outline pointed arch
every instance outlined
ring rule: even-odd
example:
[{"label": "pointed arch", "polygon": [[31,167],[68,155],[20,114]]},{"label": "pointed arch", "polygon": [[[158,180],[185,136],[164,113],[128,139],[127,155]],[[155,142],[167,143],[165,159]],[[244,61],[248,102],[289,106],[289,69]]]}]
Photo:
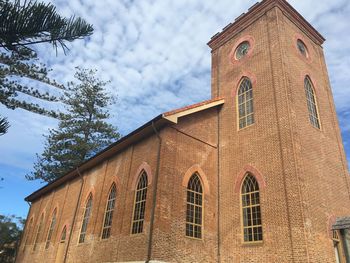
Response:
[{"label": "pointed arch", "polygon": [[252,82],[250,78],[246,76],[243,76],[240,81],[239,86],[237,92],[237,113],[238,125],[238,129],[242,129],[251,125],[255,123],[254,115],[253,90],[253,86]]},{"label": "pointed arch", "polygon": [[37,230],[34,241],[33,250],[35,251],[37,247],[37,245],[39,241],[40,236],[42,231],[44,219],[44,212],[42,212],[38,222],[37,229]]},{"label": "pointed arch", "polygon": [[244,178],[241,189],[241,205],[242,211],[243,241],[247,243],[251,243],[260,242],[263,240],[263,235],[261,215],[260,196],[259,185],[255,177],[251,174],[247,173]]},{"label": "pointed arch", "polygon": [[147,172],[143,169],[140,174],[135,193],[134,201],[134,205],[132,221],[132,226],[131,233],[134,234],[142,233],[143,232],[143,228],[145,215],[145,211],[147,196],[147,191],[148,185],[149,185]]},{"label": "pointed arch", "polygon": [[236,178],[234,191],[236,192],[234,193],[239,193],[240,191],[243,180],[245,177],[247,173],[251,174],[254,176],[258,183],[260,189],[264,189],[266,187],[266,183],[264,178],[260,171],[256,168],[251,165],[246,165],[239,173]]},{"label": "pointed arch", "polygon": [[106,239],[110,237],[114,210],[115,206],[116,198],[117,194],[117,190],[116,183],[113,182],[110,188],[106,205],[104,217],[103,226],[101,236],[102,239]]},{"label": "pointed arch", "polygon": [[311,124],[316,128],[320,129],[321,127],[319,117],[319,113],[318,109],[316,96],[314,86],[312,81],[309,75],[306,75],[304,79],[304,86],[307,104],[307,106],[309,114],[309,119]]},{"label": "pointed arch", "polygon": [[201,239],[202,237],[203,213],[203,189],[201,180],[199,174],[195,171],[190,178],[187,185],[186,218],[186,236]]},{"label": "pointed arch", "polygon": [[206,195],[210,195],[210,189],[208,180],[206,175],[199,165],[197,164],[195,164],[187,170],[183,177],[182,184],[183,187],[187,187],[188,185],[188,183],[191,177],[194,173],[197,173],[201,180],[204,192]]},{"label": "pointed arch", "polygon": [[61,243],[65,243],[67,235],[67,225],[64,225],[64,226],[60,234],[60,237],[59,242]]},{"label": "pointed arch", "polygon": [[133,177],[130,190],[134,191],[135,190],[136,190],[139,179],[142,173],[142,171],[145,171],[147,175],[147,181],[149,186],[152,183],[153,177],[150,165],[146,162],[142,162],[140,166],[138,168],[136,172]]},{"label": "pointed arch", "polygon": [[31,216],[28,226],[26,229],[25,238],[24,240],[26,240],[23,242],[24,246],[23,244],[23,248],[24,250],[27,245],[28,245],[28,241],[30,236],[31,229],[32,230],[34,218],[34,214],[33,216]]},{"label": "pointed arch", "polygon": [[91,192],[90,192],[86,201],[85,204],[84,210],[82,223],[79,238],[79,243],[84,243],[85,241],[86,234],[89,221],[91,213],[92,207],[93,197]]},{"label": "pointed arch", "polygon": [[51,220],[49,228],[46,242],[45,247],[45,249],[48,249],[49,248],[52,236],[56,223],[57,209],[58,208],[55,208],[52,214]]}]

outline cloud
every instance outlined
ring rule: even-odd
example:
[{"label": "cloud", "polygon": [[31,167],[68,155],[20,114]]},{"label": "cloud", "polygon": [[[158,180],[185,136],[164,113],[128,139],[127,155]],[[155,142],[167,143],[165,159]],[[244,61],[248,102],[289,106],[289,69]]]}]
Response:
[{"label": "cloud", "polygon": [[[41,45],[38,51],[43,60],[53,69],[52,76],[63,83],[72,80],[75,66],[97,68],[102,79],[112,81],[107,88],[113,94],[118,96],[118,102],[111,110],[113,124],[118,125],[122,133],[126,134],[162,112],[210,98],[210,68],[211,59],[210,50],[206,44],[211,37],[256,2],[239,0],[206,1],[194,0],[144,0],[140,1],[86,0],[53,0],[60,14],[67,16],[75,14],[84,18],[94,25],[95,33],[88,39],[75,41],[68,44],[70,51],[66,57],[60,50],[58,57],[50,45]],[[291,0],[290,3],[328,39],[324,46],[330,76],[337,107],[339,114],[350,111],[350,58],[350,35],[346,33],[350,27],[350,9],[348,0],[321,1],[317,2],[310,0]],[[0,161],[28,168],[36,153],[41,151],[43,142],[41,134],[46,133],[49,127],[55,127],[56,122],[48,118],[20,111],[12,112],[5,110],[1,107],[1,114],[10,116],[12,123],[12,131],[5,137],[0,138],[1,149],[9,154]],[[343,129],[349,130],[346,120],[341,121]],[[350,139],[344,136],[346,142]],[[27,144],[24,150],[23,144]]]}]

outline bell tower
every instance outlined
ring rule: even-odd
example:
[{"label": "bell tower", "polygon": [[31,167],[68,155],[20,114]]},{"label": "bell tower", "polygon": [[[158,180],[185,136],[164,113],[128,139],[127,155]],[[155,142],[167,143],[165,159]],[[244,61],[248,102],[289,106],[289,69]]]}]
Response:
[{"label": "bell tower", "polygon": [[[332,238],[335,220],[350,215],[350,187],[349,174],[335,109],[322,46],[325,40],[286,0],[264,0],[256,4],[217,34],[213,36],[208,44],[212,50],[212,97],[225,97],[225,102],[218,116],[219,144],[218,156],[219,200],[219,257],[222,262],[337,262]],[[257,183],[247,195],[245,187],[246,178],[253,178]],[[345,236],[339,257],[345,262],[347,256]]]}]

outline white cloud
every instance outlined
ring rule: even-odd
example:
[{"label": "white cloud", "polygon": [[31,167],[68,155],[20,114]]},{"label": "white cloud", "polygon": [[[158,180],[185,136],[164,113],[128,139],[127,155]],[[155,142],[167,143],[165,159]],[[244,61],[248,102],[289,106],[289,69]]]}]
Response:
[{"label": "white cloud", "polygon": [[[164,111],[190,104],[210,97],[210,50],[206,45],[212,35],[216,33],[255,3],[255,0],[246,1],[240,0],[205,1],[195,0],[144,0],[140,1],[88,0],[84,1],[74,0],[53,0],[59,12],[67,16],[74,14],[82,17],[94,25],[95,31],[89,41],[79,40],[69,44],[70,52],[65,57],[60,50],[58,57],[49,45],[42,45],[39,50],[39,54],[53,69],[52,76],[63,82],[72,80],[75,66],[91,67],[99,69],[99,76],[105,80],[109,79],[113,82],[108,87],[112,94],[118,94],[118,104],[111,110],[114,117],[111,122],[118,125],[124,135]],[[338,111],[342,112],[350,109],[350,73],[350,61],[348,57],[350,52],[350,37],[347,33],[350,26],[350,9],[348,0],[318,1],[306,0],[302,1],[292,0],[289,2],[328,39],[325,45],[325,51]],[[0,107],[1,114],[10,114],[13,128],[9,134],[0,138],[1,148],[9,154],[2,162],[15,163],[19,156],[27,156],[29,160],[33,159],[34,154],[42,149],[41,134],[46,132],[48,127],[55,127],[56,122],[43,117],[27,113],[12,113]],[[24,151],[22,146],[24,142],[29,143]],[[30,162],[26,161],[23,165],[27,168]],[[26,133],[22,133],[25,126]]]}]

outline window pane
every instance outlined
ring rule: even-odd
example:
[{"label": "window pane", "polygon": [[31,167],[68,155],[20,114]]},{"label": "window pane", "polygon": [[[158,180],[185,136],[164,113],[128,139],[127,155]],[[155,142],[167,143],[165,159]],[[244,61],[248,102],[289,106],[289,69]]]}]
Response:
[{"label": "window pane", "polygon": [[256,180],[253,176],[248,173],[245,178],[243,182],[241,191],[243,224],[243,236],[245,242],[254,242],[262,240],[262,229],[261,214],[259,192],[259,188],[258,184]]},{"label": "window pane", "polygon": [[253,97],[253,93],[251,81],[247,78],[245,76],[241,82],[238,92],[238,107],[239,127],[240,129],[250,125],[254,123],[254,116]]},{"label": "window pane", "polygon": [[135,198],[134,211],[132,226],[132,234],[142,233],[143,231],[143,223],[145,214],[145,210],[147,193],[147,188],[148,182],[147,175],[145,171],[142,171],[137,187],[135,194]]},{"label": "window pane", "polygon": [[187,190],[187,199],[186,222],[186,236],[197,238],[202,238],[202,208],[203,210],[202,204],[203,200],[202,193],[202,187],[201,182],[199,177],[195,172],[191,177],[188,183]]}]

